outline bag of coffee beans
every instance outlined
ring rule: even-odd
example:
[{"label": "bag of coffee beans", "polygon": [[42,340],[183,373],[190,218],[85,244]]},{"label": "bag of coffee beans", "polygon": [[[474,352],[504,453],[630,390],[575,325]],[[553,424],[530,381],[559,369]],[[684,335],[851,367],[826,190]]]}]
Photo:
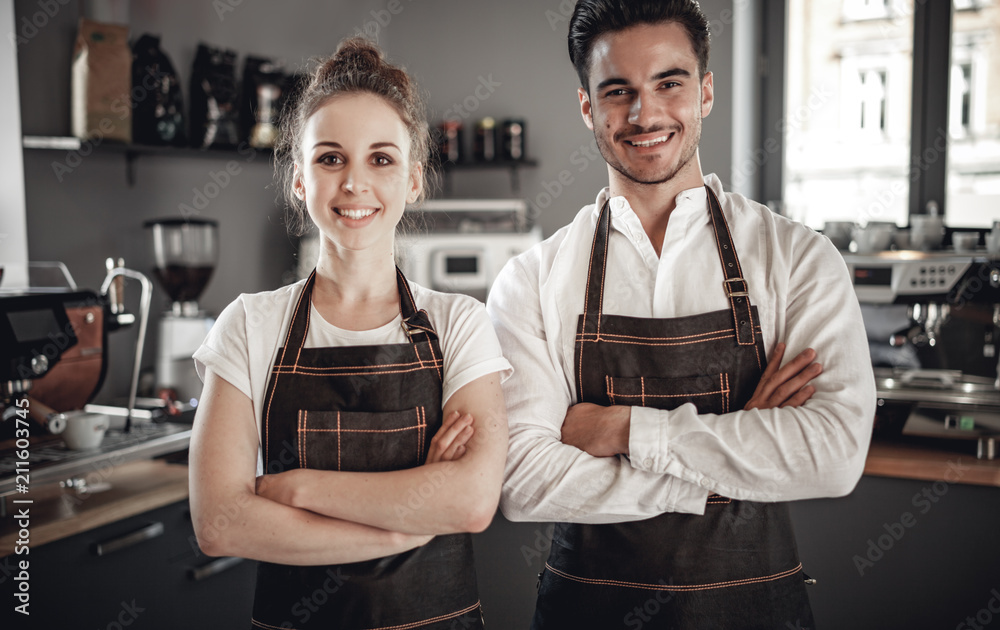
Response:
[{"label": "bag of coffee beans", "polygon": [[144,33],[132,46],[133,56],[132,100],[133,108],[133,141],[140,144],[186,146],[186,136],[183,117],[183,103],[179,80],[172,64],[160,47],[160,37]]},{"label": "bag of coffee beans", "polygon": [[124,25],[101,23],[82,18],[79,24],[78,35],[75,42],[72,68],[71,103],[71,124],[73,136],[83,139],[104,139],[132,142],[131,99],[132,54],[128,42],[128,27]]}]

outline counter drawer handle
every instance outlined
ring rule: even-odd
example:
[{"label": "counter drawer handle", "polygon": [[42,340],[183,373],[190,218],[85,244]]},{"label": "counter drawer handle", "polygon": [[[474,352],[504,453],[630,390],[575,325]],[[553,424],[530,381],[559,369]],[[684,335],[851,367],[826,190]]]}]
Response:
[{"label": "counter drawer handle", "polygon": [[221,573],[243,562],[244,558],[238,557],[221,557],[199,567],[189,569],[188,574],[189,578],[195,581],[200,581]]},{"label": "counter drawer handle", "polygon": [[135,531],[119,537],[95,543],[92,546],[92,552],[98,556],[103,556],[135,545],[148,540],[161,536],[165,531],[162,522],[153,522]]}]

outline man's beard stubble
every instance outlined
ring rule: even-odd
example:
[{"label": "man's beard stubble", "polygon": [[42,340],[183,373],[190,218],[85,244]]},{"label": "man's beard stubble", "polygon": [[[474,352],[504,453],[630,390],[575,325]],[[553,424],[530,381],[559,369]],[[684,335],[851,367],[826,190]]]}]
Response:
[{"label": "man's beard stubble", "polygon": [[[683,152],[674,168],[665,175],[659,175],[649,179],[643,179],[640,175],[625,167],[617,158],[608,144],[604,142],[603,138],[597,131],[595,126],[594,135],[598,148],[608,165],[630,181],[642,185],[656,185],[668,182],[674,178],[683,168],[689,164],[694,157],[700,144],[701,128],[701,116],[697,118],[696,133],[689,145],[682,147]],[[662,131],[658,129],[644,130],[637,127],[632,128],[614,135],[628,136],[652,133]]]}]

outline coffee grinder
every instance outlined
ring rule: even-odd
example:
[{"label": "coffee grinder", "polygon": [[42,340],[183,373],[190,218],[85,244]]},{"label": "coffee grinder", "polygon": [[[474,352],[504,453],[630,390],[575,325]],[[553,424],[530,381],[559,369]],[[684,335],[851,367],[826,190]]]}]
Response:
[{"label": "coffee grinder", "polygon": [[156,363],[156,387],[158,396],[196,405],[201,391],[201,384],[194,367],[192,355],[203,342],[215,319],[199,307],[197,300],[210,280],[218,259],[218,224],[214,220],[191,218],[168,218],[147,221],[143,226],[151,230],[154,258],[154,274],[171,300],[170,308],[162,315],[159,326],[159,339]]}]

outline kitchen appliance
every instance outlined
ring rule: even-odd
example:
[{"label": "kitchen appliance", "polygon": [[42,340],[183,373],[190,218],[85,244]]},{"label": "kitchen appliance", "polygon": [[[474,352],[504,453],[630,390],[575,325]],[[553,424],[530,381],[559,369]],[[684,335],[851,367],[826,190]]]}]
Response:
[{"label": "kitchen appliance", "polygon": [[124,309],[122,278],[129,277],[140,281],[142,288],[138,337],[133,365],[128,407],[125,413],[127,429],[134,409],[140,362],[151,294],[151,284],[141,273],[119,266],[110,269],[99,293],[78,289],[65,268],[59,265],[65,276],[65,284],[60,287],[34,285],[26,290],[0,292],[0,412],[4,421],[0,427],[0,439],[15,436],[15,417],[23,418],[22,410],[30,413],[29,432],[33,435],[62,432],[66,425],[66,412],[82,410],[100,389],[107,370],[107,333],[135,324],[136,317]]},{"label": "kitchen appliance", "polygon": [[467,200],[430,200],[411,210],[418,225],[423,225],[425,229],[402,235],[398,238],[397,257],[399,265],[408,279],[434,290],[467,294],[484,301],[493,282],[506,262],[542,240],[540,226],[533,225],[529,217],[527,201],[519,199]]},{"label": "kitchen appliance", "polygon": [[194,367],[192,356],[204,340],[215,319],[200,308],[197,301],[212,276],[218,257],[218,223],[213,220],[193,218],[166,218],[148,221],[143,225],[151,231],[154,259],[154,274],[171,300],[170,308],[162,315],[159,326],[159,340],[156,361],[156,386],[161,395],[180,402],[195,405],[200,396],[201,384]]},{"label": "kitchen appliance", "polygon": [[943,442],[939,439],[965,440],[974,445],[978,457],[993,458],[1000,431],[1000,381],[998,375],[998,340],[1000,336],[1000,259],[986,255],[950,252],[897,251],[866,255],[844,254],[862,310],[869,341],[879,398],[875,433],[885,436],[914,436],[930,439],[936,445],[949,444],[961,447],[961,442]]}]

